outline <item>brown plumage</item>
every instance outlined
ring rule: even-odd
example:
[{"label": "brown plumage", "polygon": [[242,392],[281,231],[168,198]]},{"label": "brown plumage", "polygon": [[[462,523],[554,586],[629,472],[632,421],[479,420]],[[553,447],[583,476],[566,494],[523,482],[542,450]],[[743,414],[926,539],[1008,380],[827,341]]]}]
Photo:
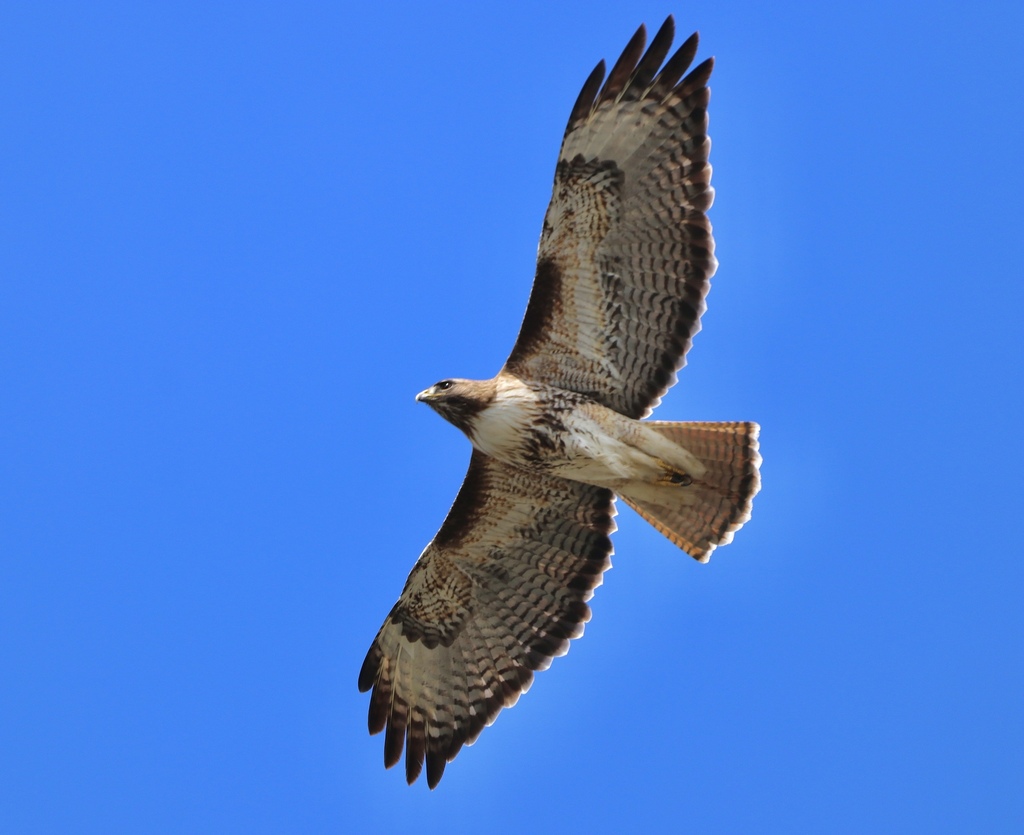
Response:
[{"label": "brown plumage", "polygon": [[540,476],[507,466],[475,450],[465,481],[443,526],[420,558],[363,663],[359,678],[360,690],[374,689],[368,718],[371,734],[386,729],[385,765],[395,765],[401,754],[403,737],[409,737],[405,772],[410,783],[417,777],[426,757],[428,783],[433,787],[463,744],[471,743],[502,707],[511,706],[531,684],[534,671],[546,669],[553,657],[564,653],[591,615],[586,603],[610,561],[614,509],[612,491],[560,478]]},{"label": "brown plumage", "polygon": [[751,423],[672,423],[643,421],[671,385],[697,330],[716,261],[707,210],[712,201],[707,131],[709,59],[683,77],[697,50],[696,34],[666,60],[675,30],[670,16],[644,52],[645,29],[638,30],[604,82],[604,62],[592,72],[572,109],[555,172],[553,195],[544,220],[534,285],[518,338],[503,369],[491,381],[443,380],[417,396],[469,436],[474,449],[467,477],[443,525],[417,562],[397,603],[381,628],[360,670],[359,688],[372,691],[369,716],[370,733],[385,731],[385,764],[390,768],[406,753],[406,775],[410,784],[426,766],[428,785],[435,787],[448,763],[531,684],[534,671],[544,669],[580,635],[591,614],[587,602],[609,564],[616,494],[681,548],[702,563],[747,520],[759,483],[758,425]]}]

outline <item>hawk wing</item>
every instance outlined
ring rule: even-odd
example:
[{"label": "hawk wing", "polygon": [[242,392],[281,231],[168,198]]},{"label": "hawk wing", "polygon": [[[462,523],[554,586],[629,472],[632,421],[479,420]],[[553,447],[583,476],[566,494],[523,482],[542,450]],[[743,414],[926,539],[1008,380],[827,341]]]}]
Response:
[{"label": "hawk wing", "polygon": [[647,416],[670,386],[699,327],[710,278],[717,267],[710,225],[705,213],[713,199],[707,123],[711,58],[680,80],[696,53],[697,35],[692,35],[661,68],[673,40],[674,22],[669,16],[644,54],[645,28],[641,25],[605,81],[603,60],[587,80],[572,111],[564,137],[539,246],[536,277],[521,330],[505,368],[518,377],[586,394],[633,419]]},{"label": "hawk wing", "polygon": [[511,468],[474,449],[466,479],[442,527],[416,563],[399,598],[371,646],[358,677],[361,692],[373,688],[369,711],[369,732],[386,731],[384,749],[385,767],[396,765],[406,745],[406,778],[411,785],[426,762],[428,783],[432,789],[463,745],[472,743],[503,707],[512,706],[531,685],[534,671],[547,669],[553,657],[566,653],[570,639],[580,636],[591,614],[587,603],[610,563],[615,498],[609,490]]}]

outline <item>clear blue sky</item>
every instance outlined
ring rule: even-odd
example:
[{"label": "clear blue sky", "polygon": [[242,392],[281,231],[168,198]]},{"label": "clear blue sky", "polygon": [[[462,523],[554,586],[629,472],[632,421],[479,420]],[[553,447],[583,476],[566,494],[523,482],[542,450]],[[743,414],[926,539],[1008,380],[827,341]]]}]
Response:
[{"label": "clear blue sky", "polygon": [[[0,831],[13,833],[622,831],[629,825],[689,832],[1007,832],[1024,830],[1024,562],[1021,543],[1024,124],[1024,7],[1020,3],[614,2],[489,4],[199,3],[7,3],[0,15]],[[595,597],[586,636],[450,766],[437,792],[382,769],[382,739],[368,737],[356,676],[366,648],[457,491],[470,452],[466,439],[412,397],[441,376],[490,377],[506,357],[524,309],[559,140],[578,88],[600,57],[614,59],[641,20],[656,27],[670,11],[716,60],[711,115],[719,270],[688,367],[658,413],[662,419],[749,419],[761,422],[764,488],[738,540],[701,567],[621,507],[613,568]]]}]

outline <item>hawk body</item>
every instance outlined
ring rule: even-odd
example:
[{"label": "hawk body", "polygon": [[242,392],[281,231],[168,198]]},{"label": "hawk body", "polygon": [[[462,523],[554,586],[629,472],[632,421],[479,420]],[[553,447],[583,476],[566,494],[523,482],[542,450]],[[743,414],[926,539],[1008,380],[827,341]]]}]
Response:
[{"label": "hawk body", "polygon": [[532,472],[549,474],[619,490],[631,481],[650,482],[674,474],[703,476],[707,468],[683,447],[669,441],[648,422],[637,421],[613,411],[584,394],[521,380],[505,372],[488,381],[448,380],[419,394],[416,399],[431,405],[446,418],[450,413],[445,404],[449,399],[462,404],[480,390],[479,407],[465,410],[459,424],[477,450],[502,462]]},{"label": "hawk body", "polygon": [[615,497],[621,498],[678,546],[702,563],[748,519],[759,485],[758,425],[751,423],[675,423],[645,420],[673,382],[697,331],[716,262],[707,211],[713,200],[707,131],[709,60],[685,74],[697,50],[695,34],[667,59],[675,28],[669,17],[644,52],[645,28],[638,30],[606,78],[603,61],[590,76],[572,109],[555,172],[552,197],[543,223],[533,288],[517,341],[500,373],[488,381],[445,379],[416,396],[465,433],[474,447],[466,478],[445,521],[414,567],[401,596],[378,633],[360,670],[359,689],[372,691],[368,720],[371,733],[385,731],[384,762],[390,768],[406,753],[406,777],[411,784],[425,766],[432,789],[463,745],[472,743],[503,707],[510,707],[590,619],[588,601],[610,563]]}]

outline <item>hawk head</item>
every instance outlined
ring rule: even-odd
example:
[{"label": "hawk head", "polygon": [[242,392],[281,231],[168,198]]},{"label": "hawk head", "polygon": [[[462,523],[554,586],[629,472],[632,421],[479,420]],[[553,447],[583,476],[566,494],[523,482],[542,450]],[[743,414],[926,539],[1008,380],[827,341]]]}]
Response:
[{"label": "hawk head", "polygon": [[496,385],[494,380],[481,381],[452,378],[442,380],[417,395],[415,400],[426,403],[445,419],[463,431],[469,433],[474,418],[494,400]]}]

